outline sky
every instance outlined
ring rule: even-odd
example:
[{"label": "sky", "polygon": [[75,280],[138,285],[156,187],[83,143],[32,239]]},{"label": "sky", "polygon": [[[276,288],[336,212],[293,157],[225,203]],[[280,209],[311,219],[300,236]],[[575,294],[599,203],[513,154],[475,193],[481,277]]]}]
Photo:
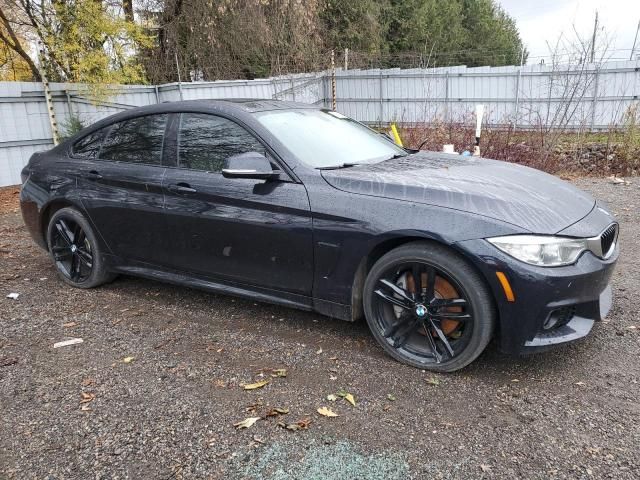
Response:
[{"label": "sky", "polygon": [[[541,56],[549,56],[549,49],[545,41],[554,46],[560,34],[574,38],[573,25],[578,33],[585,38],[589,38],[593,32],[595,12],[598,11],[599,21],[611,43],[609,54],[611,59],[629,59],[637,27],[640,20],[640,0],[497,0],[506,12],[515,19],[524,43],[530,54],[529,63],[539,63]],[[640,53],[640,34],[639,36],[634,57]]]}]

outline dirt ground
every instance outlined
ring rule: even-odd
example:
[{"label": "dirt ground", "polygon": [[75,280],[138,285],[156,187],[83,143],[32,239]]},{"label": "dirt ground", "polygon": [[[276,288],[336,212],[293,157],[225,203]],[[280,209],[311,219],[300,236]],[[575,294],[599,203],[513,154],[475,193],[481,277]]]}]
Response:
[{"label": "dirt ground", "polygon": [[[73,290],[57,278],[50,258],[30,240],[21,220],[16,189],[0,191],[0,478],[77,479],[155,478],[306,479],[553,478],[640,478],[640,321],[637,299],[640,295],[640,178],[632,178],[629,185],[614,185],[607,179],[580,179],[573,182],[608,203],[621,221],[622,255],[613,279],[615,305],[607,321],[596,324],[591,335],[579,343],[534,356],[515,358],[500,354],[494,344],[471,366],[456,374],[434,375],[402,365],[387,357],[372,339],[364,323],[350,324],[314,314],[127,277],[92,291]],[[233,424],[251,417],[260,417],[252,427],[238,430]],[[352,393],[355,407],[340,397],[330,402],[328,394]],[[81,337],[82,343],[56,349],[53,343]],[[324,405],[340,416],[330,418],[319,415],[316,410]],[[269,379],[263,388],[245,390],[242,385]],[[9,293],[20,293],[17,300],[6,298]],[[286,377],[278,376],[277,369],[286,369]],[[274,408],[289,410],[278,415]]]}]

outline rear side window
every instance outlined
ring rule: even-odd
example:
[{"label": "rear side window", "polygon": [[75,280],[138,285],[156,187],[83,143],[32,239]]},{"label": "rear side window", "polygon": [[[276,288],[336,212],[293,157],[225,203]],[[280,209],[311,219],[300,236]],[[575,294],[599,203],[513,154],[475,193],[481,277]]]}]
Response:
[{"label": "rear side window", "polygon": [[83,158],[87,158],[92,159],[97,158],[103,141],[109,132],[110,126],[98,130],[86,136],[74,143],[72,148],[73,156]]},{"label": "rear side window", "polygon": [[117,123],[112,126],[108,136],[104,142],[99,155],[101,159],[134,163],[157,165],[162,165],[163,143],[168,114],[161,114],[134,118],[123,122]]},{"label": "rear side window", "polygon": [[230,156],[250,152],[258,152],[266,154],[265,148],[257,139],[241,126],[225,118],[207,114],[189,113],[182,113],[178,133],[178,165],[185,168],[214,172],[219,172],[223,169],[225,160]]}]

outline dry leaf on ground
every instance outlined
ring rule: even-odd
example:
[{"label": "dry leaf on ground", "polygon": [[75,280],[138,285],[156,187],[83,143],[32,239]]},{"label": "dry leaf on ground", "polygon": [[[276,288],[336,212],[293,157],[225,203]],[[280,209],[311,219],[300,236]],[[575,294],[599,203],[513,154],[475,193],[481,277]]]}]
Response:
[{"label": "dry leaf on ground", "polygon": [[295,431],[300,430],[307,429],[311,423],[311,419],[310,418],[306,418],[296,422],[288,424],[284,422],[279,422],[278,425],[279,426],[288,430]]},{"label": "dry leaf on ground", "polygon": [[353,406],[356,406],[355,398],[354,397],[351,393],[347,393],[343,398]]},{"label": "dry leaf on ground", "polygon": [[96,395],[92,393],[82,392],[81,394],[82,400],[81,398],[80,404],[88,403],[94,400],[96,396]]},{"label": "dry leaf on ground", "polygon": [[289,408],[284,408],[274,407],[269,410],[265,415],[267,417],[281,415],[290,413],[289,412]]},{"label": "dry leaf on ground", "polygon": [[271,381],[267,380],[263,380],[252,384],[245,384],[244,386],[244,390],[252,390],[261,388],[268,384]]},{"label": "dry leaf on ground", "polygon": [[326,417],[337,417],[340,416],[327,407],[321,407],[317,409],[318,413]]},{"label": "dry leaf on ground", "polygon": [[234,424],[232,425],[238,429],[250,428],[253,425],[259,420],[260,420],[260,417],[249,417],[241,421]]}]

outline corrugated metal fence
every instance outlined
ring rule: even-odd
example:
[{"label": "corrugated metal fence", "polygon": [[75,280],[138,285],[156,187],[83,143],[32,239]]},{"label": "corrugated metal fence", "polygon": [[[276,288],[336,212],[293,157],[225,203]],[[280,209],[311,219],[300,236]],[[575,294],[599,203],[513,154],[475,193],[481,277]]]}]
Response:
[{"label": "corrugated metal fence", "polygon": [[[568,67],[564,66],[484,67],[473,68],[453,67],[430,69],[385,69],[336,71],[337,110],[362,122],[380,124],[395,121],[406,123],[424,123],[436,121],[469,121],[475,104],[482,103],[486,108],[486,121],[490,124],[511,124],[526,128],[543,125],[562,128],[604,129],[620,123],[625,111],[640,98],[640,60]],[[179,99],[276,98],[317,104],[329,107],[331,103],[331,77],[327,71],[266,79],[170,84],[158,86],[123,86],[113,89],[107,100],[96,104],[89,100],[84,87],[72,84],[51,84],[56,115],[63,128],[73,114],[85,125],[124,109]],[[38,83],[0,82],[0,186],[20,183],[20,170],[34,151],[46,149],[53,146],[42,85]]]}]

